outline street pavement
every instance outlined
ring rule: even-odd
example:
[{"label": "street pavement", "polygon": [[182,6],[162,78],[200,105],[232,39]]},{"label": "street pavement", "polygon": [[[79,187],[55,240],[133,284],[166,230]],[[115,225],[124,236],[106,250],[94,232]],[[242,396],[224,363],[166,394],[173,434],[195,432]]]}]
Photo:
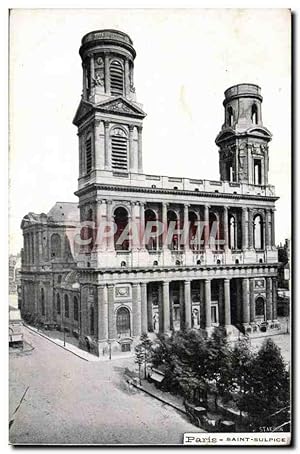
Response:
[{"label": "street pavement", "polygon": [[[133,365],[133,359],[126,359],[103,362],[88,362],[74,355],[24,327],[25,341],[35,348],[26,354],[10,354],[10,418],[14,419],[10,432],[10,442],[14,444],[104,444],[108,445],[133,444],[147,445],[162,444],[182,444],[184,432],[200,432],[201,430],[189,423],[186,417],[172,408],[139,391],[129,387],[123,376],[124,367]],[[12,415],[27,387],[29,387],[25,397],[17,413]]]}]

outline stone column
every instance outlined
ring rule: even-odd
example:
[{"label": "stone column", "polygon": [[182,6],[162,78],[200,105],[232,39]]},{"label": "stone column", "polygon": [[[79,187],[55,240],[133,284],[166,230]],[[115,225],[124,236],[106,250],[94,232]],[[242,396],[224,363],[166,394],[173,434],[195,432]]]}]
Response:
[{"label": "stone column", "polygon": [[242,284],[243,290],[243,306],[242,321],[244,325],[248,325],[249,324],[250,316],[249,297],[249,279],[247,278],[243,278]]},{"label": "stone column", "polygon": [[132,304],[132,320],[133,332],[133,336],[141,336],[141,287],[139,283],[138,284],[134,283],[132,286],[133,299]]},{"label": "stone column", "polygon": [[114,284],[109,284],[108,287],[108,336],[109,340],[112,340],[116,338],[116,325],[115,321],[114,300],[114,288],[115,288]]},{"label": "stone column", "polygon": [[275,242],[275,209],[272,209],[271,212],[271,245],[272,247],[276,247]]},{"label": "stone column", "polygon": [[180,281],[179,284],[179,294],[180,312],[180,329],[183,330],[185,329],[185,304],[184,285],[184,281]]},{"label": "stone column", "polygon": [[249,238],[248,231],[249,233],[248,220],[248,209],[245,207],[243,207],[242,210],[242,250],[245,251],[249,247],[248,236]]},{"label": "stone column", "polygon": [[38,233],[38,245],[39,263],[40,263],[44,261],[43,252],[43,235],[42,230],[39,230]]},{"label": "stone column", "polygon": [[144,239],[145,231],[145,205],[142,201],[140,204],[140,227],[139,231],[140,237],[140,247],[141,249],[145,249],[145,237]]},{"label": "stone column", "polygon": [[192,322],[191,324],[192,319],[191,310],[191,281],[187,280],[185,280],[184,283],[184,291],[185,311],[185,326],[187,329],[191,328]]},{"label": "stone column", "polygon": [[125,59],[125,63],[124,67],[125,71],[123,72],[125,72],[124,77],[125,75],[125,96],[128,97],[129,93],[130,86],[129,79],[129,64],[128,59]]},{"label": "stone column", "polygon": [[31,235],[31,239],[32,255],[32,264],[35,264],[35,243],[34,232],[32,232]]},{"label": "stone column", "polygon": [[163,202],[162,205],[162,220],[164,231],[163,229],[162,242],[162,247],[163,249],[167,249],[168,245],[166,244],[167,242],[167,227],[168,229],[167,220],[167,210],[168,204]]},{"label": "stone column", "polygon": [[224,224],[223,228],[224,232],[224,251],[227,252],[228,250],[229,241],[228,234],[228,207],[226,206],[224,206],[224,213],[223,220]]},{"label": "stone column", "polygon": [[249,249],[253,249],[253,214],[251,209],[248,209],[248,239]]},{"label": "stone column", "polygon": [[265,220],[266,218],[265,227],[265,247],[266,249],[270,249],[271,244],[271,240],[270,223],[270,211],[267,209],[265,212]]},{"label": "stone column", "polygon": [[[183,234],[184,246],[184,250],[188,250],[190,249],[189,238],[189,221],[188,217],[189,211],[189,206],[190,205],[186,204],[184,206],[184,217]],[[183,240],[180,240],[180,244],[182,241]]]},{"label": "stone column", "polygon": [[205,327],[206,329],[210,329],[211,327],[211,281],[210,279],[206,279],[205,282]]},{"label": "stone column", "polygon": [[209,205],[205,205],[204,210],[204,248],[207,249],[210,247],[209,242],[209,238],[210,234],[209,229]]},{"label": "stone column", "polygon": [[250,295],[250,323],[255,323],[255,306],[254,289],[254,280],[252,277],[249,281]]},{"label": "stone column", "polygon": [[147,333],[148,331],[147,302],[147,284],[145,283],[141,283],[141,329],[142,333]]},{"label": "stone column", "polygon": [[153,332],[153,308],[152,303],[153,305],[152,298],[152,289],[151,285],[148,285],[147,288],[147,312],[148,326],[148,330],[149,332]]},{"label": "stone column", "polygon": [[113,251],[115,249],[114,242],[114,236],[113,232],[114,224],[113,209],[112,202],[113,201],[109,200],[107,202],[107,220],[111,225],[111,234],[108,236],[107,241],[107,247],[109,251]]},{"label": "stone column", "polygon": [[101,285],[97,287],[97,292],[98,314],[98,341],[102,341],[107,339],[108,337],[108,305],[107,290],[107,286],[105,285]]},{"label": "stone column", "polygon": [[228,279],[224,279],[224,302],[225,322],[225,326],[231,325],[231,315],[230,296],[230,280]]},{"label": "stone column", "polygon": [[242,319],[242,306],[241,287],[241,281],[238,279],[236,279],[236,312],[237,322],[240,323],[241,323]]},{"label": "stone column", "polygon": [[133,137],[134,126],[130,125],[128,126],[129,130],[129,172],[132,172],[134,169],[134,154]]},{"label": "stone column", "polygon": [[109,55],[105,55],[105,90],[106,94],[110,95],[110,79],[109,62]]},{"label": "stone column", "polygon": [[225,325],[224,300],[224,285],[222,280],[220,279],[218,282],[218,293],[219,291],[218,298],[219,317],[220,326],[221,325]]},{"label": "stone column", "polygon": [[165,280],[162,284],[163,288],[163,331],[164,333],[168,333],[170,330],[170,308],[169,289],[169,282]]},{"label": "stone column", "polygon": [[198,213],[198,218],[197,220],[198,224],[196,233],[197,235],[197,250],[199,251],[201,248],[201,239],[202,235],[201,222],[200,209]]},{"label": "stone column", "polygon": [[138,126],[137,128],[138,134],[138,172],[141,173],[143,172],[142,153],[142,126]]},{"label": "stone column", "polygon": [[109,144],[109,123],[108,121],[104,121],[104,135],[105,161],[104,159],[105,165],[105,169],[107,170],[110,168],[111,164],[111,160]]},{"label": "stone column", "polygon": [[276,277],[273,277],[272,280],[272,285],[273,303],[273,311],[272,318],[275,322],[277,319],[277,291],[278,281]]},{"label": "stone column", "polygon": [[94,62],[94,55],[92,54],[89,55],[90,59],[90,79],[89,83],[90,85],[90,95],[91,93],[91,89],[93,88],[94,84],[95,77]]},{"label": "stone column", "polygon": [[269,323],[272,319],[272,296],[272,278],[268,277],[267,279],[266,277],[266,319]]}]

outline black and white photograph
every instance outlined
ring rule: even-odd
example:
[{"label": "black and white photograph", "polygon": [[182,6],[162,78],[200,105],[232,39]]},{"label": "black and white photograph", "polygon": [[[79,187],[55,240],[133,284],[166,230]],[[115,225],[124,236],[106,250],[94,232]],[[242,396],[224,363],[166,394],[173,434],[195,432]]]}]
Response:
[{"label": "black and white photograph", "polygon": [[126,446],[290,446],[292,434],[291,394],[292,360],[291,220],[292,214],[291,153],[292,14],[290,9],[13,9],[9,11],[9,426],[9,444],[15,446],[37,445]]}]

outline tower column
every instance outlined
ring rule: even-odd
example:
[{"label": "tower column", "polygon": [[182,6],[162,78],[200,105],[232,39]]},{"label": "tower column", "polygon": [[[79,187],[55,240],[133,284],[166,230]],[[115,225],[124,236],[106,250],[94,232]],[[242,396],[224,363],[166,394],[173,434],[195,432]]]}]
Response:
[{"label": "tower column", "polygon": [[110,95],[110,81],[109,64],[109,57],[106,53],[105,58],[105,90],[106,94]]},{"label": "tower column", "polygon": [[249,324],[250,316],[249,297],[249,279],[247,278],[243,278],[242,282],[243,292],[243,306],[242,321],[244,325],[248,325]]},{"label": "tower column", "polygon": [[107,249],[111,251],[112,251],[115,249],[114,242],[114,224],[113,209],[112,202],[113,201],[109,200],[107,202],[107,221],[110,225],[110,234],[107,239]]},{"label": "tower column", "polygon": [[167,334],[170,330],[170,307],[169,288],[169,282],[165,280],[162,284],[163,288],[163,315],[163,332]]},{"label": "tower column", "polygon": [[142,126],[138,126],[137,128],[138,134],[138,172],[141,173],[143,172],[142,153]]},{"label": "tower column", "polygon": [[231,325],[231,316],[230,297],[230,280],[228,279],[224,279],[224,300],[225,320],[225,326]]},{"label": "tower column", "polygon": [[[166,203],[162,203],[162,218],[163,228],[162,245],[162,249],[167,249],[168,245],[167,244],[167,210],[168,204]],[[157,240],[158,242],[158,239]]]},{"label": "tower column", "polygon": [[226,206],[224,206],[223,219],[224,227],[223,225],[224,233],[224,251],[227,252],[228,250],[229,239],[228,230],[228,207]]},{"label": "tower column", "polygon": [[104,145],[105,151],[105,168],[106,170],[109,169],[111,161],[110,151],[109,146],[109,123],[108,121],[104,121]]},{"label": "tower column", "polygon": [[185,280],[184,283],[184,291],[185,311],[185,326],[187,329],[191,328],[191,322],[192,318],[191,311],[191,281],[187,280]]},{"label": "tower column", "polygon": [[97,287],[97,291],[98,313],[98,341],[105,340],[108,338],[108,307],[107,290],[107,286],[105,285],[101,285]]},{"label": "tower column", "polygon": [[249,281],[250,297],[250,323],[255,323],[255,306],[254,289],[254,280],[252,277]]},{"label": "tower column", "polygon": [[272,278],[266,278],[266,319],[269,323],[272,319]]},{"label": "tower column", "polygon": [[276,247],[275,242],[275,209],[272,209],[271,212],[271,243],[272,247]]},{"label": "tower column", "polygon": [[245,207],[243,207],[242,210],[242,250],[245,251],[248,247],[249,232],[248,223],[248,209]]},{"label": "tower column", "polygon": [[139,231],[140,239],[140,247],[141,249],[145,249],[145,210],[145,205],[142,201],[140,204],[140,233]]},{"label": "tower column", "polygon": [[133,296],[132,309],[132,320],[133,332],[133,336],[140,336],[141,334],[141,285],[138,283],[134,283],[132,287]]},{"label": "tower column", "polygon": [[125,63],[124,67],[125,71],[124,70],[125,88],[125,96],[128,97],[129,95],[130,86],[129,77],[129,64],[128,59],[125,59]]},{"label": "tower column", "polygon": [[90,82],[89,80],[90,88],[90,94],[91,96],[91,91],[94,85],[95,76],[94,61],[94,55],[92,54],[90,54]]},{"label": "tower column", "polygon": [[130,125],[128,126],[129,130],[129,172],[133,171],[134,169],[134,154],[133,137],[134,126]]},{"label": "tower column", "polygon": [[265,245],[266,249],[270,249],[271,238],[270,225],[270,212],[268,208],[265,212],[266,221],[265,224]]},{"label": "tower column", "polygon": [[148,331],[148,321],[147,302],[147,284],[145,283],[141,283],[141,329],[142,333],[147,333]]},{"label": "tower column", "polygon": [[188,217],[189,211],[189,206],[190,205],[186,204],[184,206],[184,225],[183,230],[184,248],[185,250],[189,250],[190,249],[189,238],[189,221]]},{"label": "tower column", "polygon": [[248,209],[248,239],[249,249],[253,249],[253,214],[251,209]]},{"label": "tower column", "polygon": [[206,204],[204,208],[204,248],[207,249],[209,248],[209,234],[210,236],[209,227],[209,205]]},{"label": "tower column", "polygon": [[108,336],[109,340],[112,340],[116,338],[115,314],[114,309],[114,288],[115,288],[114,284],[109,284],[108,287]]},{"label": "tower column", "polygon": [[153,332],[153,308],[152,293],[152,289],[151,285],[148,285],[147,288],[147,310],[148,326],[148,330],[149,332]]},{"label": "tower column", "polygon": [[272,318],[275,322],[277,319],[277,291],[278,281],[276,277],[273,277],[272,280],[272,285],[273,303],[273,311]]},{"label": "tower column", "polygon": [[205,282],[205,327],[206,329],[210,329],[211,327],[211,281],[210,279],[206,279]]}]

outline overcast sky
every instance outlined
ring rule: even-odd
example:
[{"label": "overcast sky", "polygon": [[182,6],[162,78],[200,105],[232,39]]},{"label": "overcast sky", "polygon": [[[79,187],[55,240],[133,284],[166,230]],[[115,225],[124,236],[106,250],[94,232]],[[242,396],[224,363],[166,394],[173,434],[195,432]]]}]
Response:
[{"label": "overcast sky", "polygon": [[290,237],[291,202],[290,197],[291,138],[290,57],[290,17],[287,10],[58,10],[16,10],[11,15],[10,66],[10,248],[11,252],[18,252],[22,246],[21,221],[23,216],[30,211],[37,213],[49,211],[56,201],[78,201],[73,193],[77,189],[78,167],[78,147],[76,127],[71,124],[81,97],[82,75],[81,60],[78,53],[82,36],[92,30],[106,28],[119,29],[131,35],[137,54],[135,61],[135,84],[138,102],[142,103],[147,114],[143,131],[143,164],[145,173],[208,179],[219,179],[218,150],[214,142],[223,122],[223,108],[224,90],[232,85],[243,82],[255,83],[262,87],[263,102],[262,111],[264,125],[274,134],[270,147],[270,162],[269,183],[276,185],[276,192],[280,199],[277,203],[276,222],[276,239],[278,243]]}]

